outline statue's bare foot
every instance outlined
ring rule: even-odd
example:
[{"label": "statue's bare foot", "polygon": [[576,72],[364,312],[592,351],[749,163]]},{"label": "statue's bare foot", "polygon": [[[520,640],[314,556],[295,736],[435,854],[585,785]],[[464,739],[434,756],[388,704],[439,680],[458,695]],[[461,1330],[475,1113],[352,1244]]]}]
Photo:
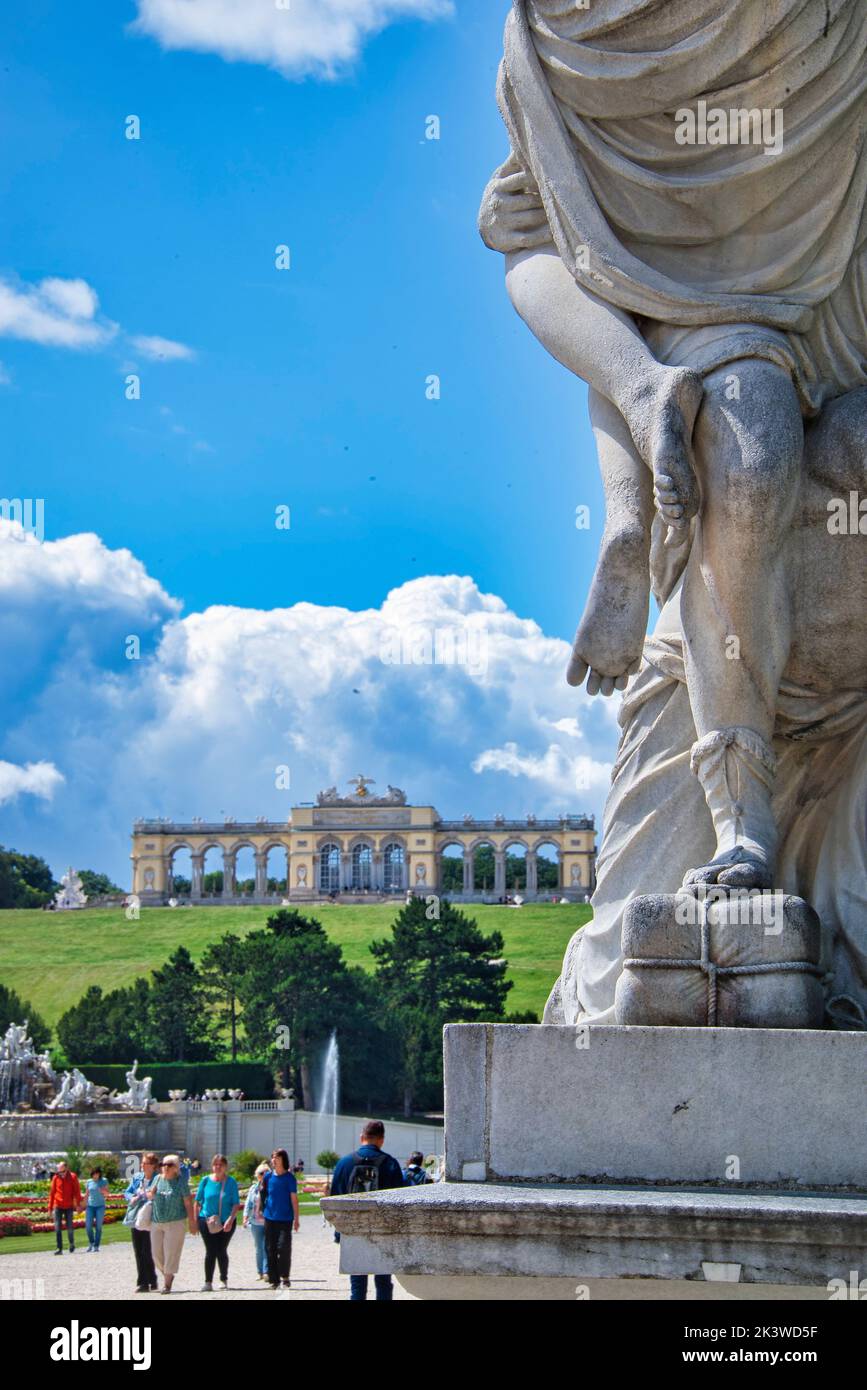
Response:
[{"label": "statue's bare foot", "polygon": [[654,500],[660,516],[675,531],[684,530],[698,509],[699,491],[691,460],[693,427],[703,396],[703,384],[700,376],[690,369],[662,367],[647,381],[640,383],[623,411],[637,448],[654,475]]},{"label": "statue's bare foot", "polygon": [[707,865],[688,871],[683,880],[684,888],[700,884],[718,884],[725,887],[743,889],[760,889],[765,890],[773,888],[773,864],[760,850],[746,851],[742,845],[719,855]]},{"label": "statue's bare foot", "polygon": [[608,538],[600,554],[584,613],[578,627],[566,678],[569,685],[580,686],[587,676],[587,694],[610,696],[615,689],[624,690],[630,674],[638,670],[646,631],[649,596],[649,587],[645,538],[635,534]]}]

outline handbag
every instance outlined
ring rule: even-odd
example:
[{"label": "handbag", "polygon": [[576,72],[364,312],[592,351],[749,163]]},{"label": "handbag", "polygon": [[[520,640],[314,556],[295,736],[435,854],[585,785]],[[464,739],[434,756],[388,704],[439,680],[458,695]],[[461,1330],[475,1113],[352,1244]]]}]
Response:
[{"label": "handbag", "polygon": [[220,1214],[222,1203],[223,1192],[225,1187],[225,1178],[220,1186],[217,1208],[217,1212],[207,1217],[206,1222],[208,1230],[212,1234],[217,1234],[223,1231],[224,1225],[221,1219]]},{"label": "handbag", "polygon": [[152,1200],[147,1200],[140,1205],[135,1217],[134,1224],[135,1229],[142,1231],[150,1231],[152,1226],[153,1204]]}]

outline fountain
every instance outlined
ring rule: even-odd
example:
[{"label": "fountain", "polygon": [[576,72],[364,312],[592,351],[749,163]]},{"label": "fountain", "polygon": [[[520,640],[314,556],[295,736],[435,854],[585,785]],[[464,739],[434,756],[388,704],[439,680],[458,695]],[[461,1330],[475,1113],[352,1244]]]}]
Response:
[{"label": "fountain", "polygon": [[57,1078],[48,1053],[37,1053],[27,1032],[28,1024],[26,1019],[22,1025],[10,1024],[0,1042],[0,1112],[11,1111],[21,1106],[42,1108],[56,1089]]},{"label": "fountain", "polygon": [[321,1118],[331,1116],[331,1148],[336,1152],[337,1116],[339,1097],[339,1052],[336,1029],[331,1035],[324,1058],[320,1088],[320,1104],[318,1113]]}]

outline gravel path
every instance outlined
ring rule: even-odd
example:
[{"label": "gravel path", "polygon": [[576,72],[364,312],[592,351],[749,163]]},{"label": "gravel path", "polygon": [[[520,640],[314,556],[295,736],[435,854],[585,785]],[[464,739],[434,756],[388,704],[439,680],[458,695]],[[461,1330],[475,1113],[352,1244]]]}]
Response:
[{"label": "gravel path", "polygon": [[[223,1300],[348,1300],[349,1278],[338,1271],[339,1253],[331,1227],[324,1225],[319,1215],[302,1216],[300,1233],[292,1238],[292,1291],[276,1294],[256,1280],[252,1236],[241,1228],[230,1244],[229,1290],[203,1294],[203,1244],[200,1238],[187,1236],[171,1301]],[[67,1251],[59,1258],[51,1251],[0,1256],[0,1298],[14,1296],[5,1281],[31,1280],[37,1296],[57,1300],[121,1300],[132,1298],[158,1304],[170,1302],[158,1294],[135,1295],[135,1267],[131,1244],[119,1242],[104,1246],[97,1255],[86,1254],[86,1244],[79,1245],[71,1257]],[[416,1301],[395,1282],[394,1300]],[[373,1284],[371,1279],[368,1296],[373,1298]]]}]

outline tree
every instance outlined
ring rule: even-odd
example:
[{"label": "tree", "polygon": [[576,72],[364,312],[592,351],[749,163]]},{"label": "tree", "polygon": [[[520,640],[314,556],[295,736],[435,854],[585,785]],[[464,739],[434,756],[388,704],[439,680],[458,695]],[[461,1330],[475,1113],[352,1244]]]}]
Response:
[{"label": "tree", "polygon": [[200,1061],[213,1060],[216,1052],[216,1026],[211,1014],[202,979],[187,949],[181,945],[161,969],[152,972],[150,992],[150,1010],[157,1050],[156,1061]]},{"label": "tree", "polygon": [[463,857],[442,855],[442,888],[444,893],[461,893],[463,889]]},{"label": "tree", "polygon": [[22,854],[14,850],[4,850],[0,845],[0,908],[38,908],[49,902],[58,887],[45,860],[37,856]]},{"label": "tree", "polygon": [[72,1064],[130,1061],[135,1057],[147,1057],[151,1060],[161,1060],[156,1055],[156,1040],[151,1018],[150,987],[145,979],[139,978],[130,986],[104,994],[99,986],[91,986],[77,1003],[64,1013],[57,1025],[58,1038],[67,1057]]},{"label": "tree", "polygon": [[78,871],[83,890],[90,899],[97,897],[114,895],[122,893],[122,889],[111,880],[106,874],[87,869]]},{"label": "tree", "polygon": [[11,1023],[21,1024],[26,1020],[28,1024],[28,1033],[37,1051],[47,1049],[51,1039],[51,1030],[49,1026],[28,1000],[23,1000],[15,990],[0,984],[0,1035],[4,1034]]},{"label": "tree", "polygon": [[245,1034],[252,1049],[276,1062],[283,1070],[285,1085],[296,1071],[300,1076],[301,1103],[309,1109],[313,1102],[311,1063],[319,1047],[338,1022],[354,1014],[358,999],[356,975],[346,967],[340,946],[330,943],[320,922],[303,917],[296,909],[283,909],[269,916],[265,930],[252,933],[243,942],[244,969],[239,981]]},{"label": "tree", "polygon": [[326,1149],[316,1155],[316,1164],[326,1172],[328,1187],[330,1191],[331,1174],[339,1161],[339,1155],[333,1150]]},{"label": "tree", "polygon": [[239,1011],[238,991],[244,968],[244,953],[242,941],[236,936],[228,934],[218,942],[212,944],[204,954],[200,966],[205,993],[208,1000],[216,1005],[230,1034],[231,1062],[237,1061],[237,1035]]},{"label": "tree", "polygon": [[441,1030],[447,1022],[502,1018],[510,982],[505,979],[507,963],[502,957],[504,943],[500,932],[483,935],[475,922],[444,899],[427,905],[425,899],[413,898],[399,913],[393,925],[391,938],[372,943],[370,948],[376,962],[376,978],[388,1015],[401,1035],[404,1112],[410,1115],[415,1097],[422,1086],[442,1085]]}]

